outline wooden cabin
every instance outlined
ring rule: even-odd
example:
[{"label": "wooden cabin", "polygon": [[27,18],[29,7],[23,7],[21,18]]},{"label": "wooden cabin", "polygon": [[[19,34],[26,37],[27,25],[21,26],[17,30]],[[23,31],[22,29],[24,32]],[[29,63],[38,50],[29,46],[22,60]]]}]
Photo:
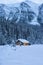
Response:
[{"label": "wooden cabin", "polygon": [[24,45],[25,46],[30,45],[29,41],[28,41],[24,39],[19,39],[16,41],[16,45]]}]

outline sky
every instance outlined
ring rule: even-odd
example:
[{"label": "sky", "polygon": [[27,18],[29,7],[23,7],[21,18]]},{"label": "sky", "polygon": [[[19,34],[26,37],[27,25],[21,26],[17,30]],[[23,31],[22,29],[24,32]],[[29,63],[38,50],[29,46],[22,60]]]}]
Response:
[{"label": "sky", "polygon": [[[16,3],[21,2],[26,0],[0,0],[0,3],[7,4]],[[43,3],[43,0],[29,0],[39,4]]]}]

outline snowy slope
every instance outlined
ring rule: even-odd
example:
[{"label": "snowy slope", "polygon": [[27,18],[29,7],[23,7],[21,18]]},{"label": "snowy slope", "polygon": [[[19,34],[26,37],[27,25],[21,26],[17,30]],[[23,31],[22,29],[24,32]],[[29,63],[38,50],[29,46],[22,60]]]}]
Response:
[{"label": "snowy slope", "polygon": [[[13,12],[13,14],[15,9],[13,8],[21,6],[20,5],[20,3],[14,3],[12,4],[0,4],[1,8],[2,6],[6,14],[6,18],[7,17],[12,9]],[[30,5],[31,9],[37,14],[38,12],[38,4],[34,3],[30,1],[26,1],[27,4]]]},{"label": "snowy slope", "polygon": [[[15,12],[19,11],[18,14],[15,15],[15,16],[17,16],[18,20],[16,21],[16,23],[19,21],[20,18],[20,16],[24,17],[22,15],[24,15],[19,12],[21,11],[21,7],[20,6],[22,2],[21,3],[13,3],[13,4],[0,4],[0,11],[1,13],[0,13],[0,17],[3,16],[6,18],[6,21],[7,19],[12,20],[13,17],[14,17]],[[28,5],[28,7],[26,6],[24,8],[25,11],[27,11],[27,7],[30,11],[33,11],[36,15],[34,19],[35,20],[29,23],[28,23],[28,21],[26,21],[28,24],[31,24],[31,25],[39,25],[39,23],[37,22],[38,8],[39,5],[31,1],[29,1],[27,0],[25,1],[26,4],[24,4],[23,7],[24,5]],[[12,12],[12,14],[10,14]],[[35,19],[36,18],[36,20]],[[30,6],[30,7],[29,7]]]},{"label": "snowy slope", "polygon": [[17,51],[14,50],[15,48],[13,48],[9,46],[0,46],[0,65],[43,65],[43,45],[33,45],[31,46],[23,46],[19,47],[21,46],[16,47],[16,50]]},{"label": "snowy slope", "polygon": [[32,10],[36,13],[37,16],[38,14],[38,10],[39,4],[33,2],[28,0],[26,0],[26,3],[31,6]]}]

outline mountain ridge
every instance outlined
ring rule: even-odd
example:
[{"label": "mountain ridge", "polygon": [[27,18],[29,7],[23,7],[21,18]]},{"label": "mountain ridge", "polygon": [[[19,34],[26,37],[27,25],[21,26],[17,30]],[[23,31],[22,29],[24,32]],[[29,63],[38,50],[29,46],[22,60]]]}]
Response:
[{"label": "mountain ridge", "polygon": [[[0,6],[5,12],[5,16],[7,20],[11,11],[13,14],[11,16],[10,21],[15,13],[15,11],[16,13],[18,9],[21,10],[20,5],[22,2],[21,3],[17,3],[9,4],[0,4]],[[30,1],[25,1],[25,2],[29,7],[30,5],[31,10],[36,14],[37,17],[38,13],[38,4],[34,3]],[[26,9],[25,8],[25,10],[26,10]],[[19,13],[20,15],[20,12]],[[30,24],[31,24],[31,23],[30,22]],[[32,24],[33,24],[33,23],[32,22]]]}]

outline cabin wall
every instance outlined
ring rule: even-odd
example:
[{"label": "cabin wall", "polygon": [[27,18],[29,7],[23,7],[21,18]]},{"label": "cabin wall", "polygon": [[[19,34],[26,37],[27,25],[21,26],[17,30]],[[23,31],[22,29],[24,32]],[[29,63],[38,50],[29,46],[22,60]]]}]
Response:
[{"label": "cabin wall", "polygon": [[20,45],[20,42],[16,42],[16,45]]},{"label": "cabin wall", "polygon": [[25,46],[26,46],[29,44],[27,43],[22,44]]}]

